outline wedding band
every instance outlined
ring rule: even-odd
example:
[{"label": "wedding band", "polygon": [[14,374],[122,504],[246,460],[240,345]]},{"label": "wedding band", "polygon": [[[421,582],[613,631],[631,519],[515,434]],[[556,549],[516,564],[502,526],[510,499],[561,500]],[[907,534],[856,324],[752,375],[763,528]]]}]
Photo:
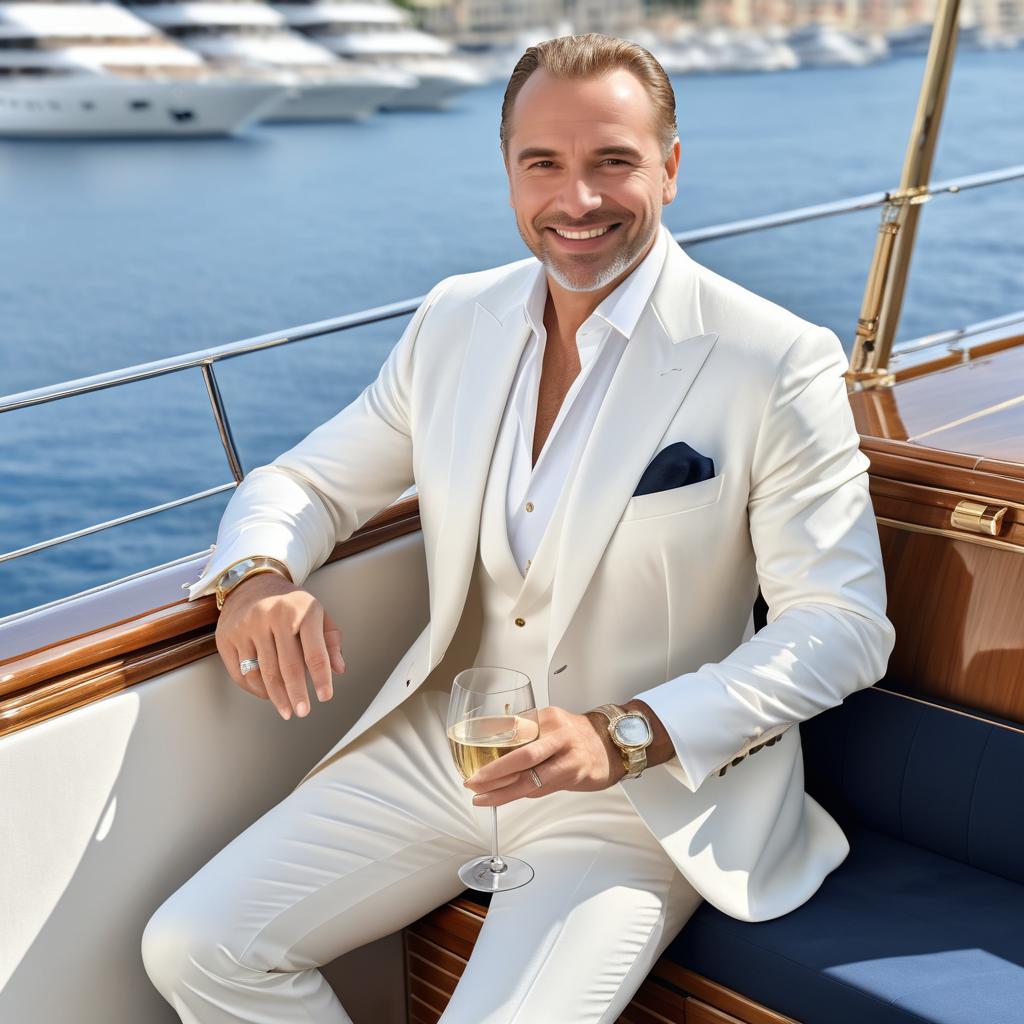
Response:
[{"label": "wedding band", "polygon": [[244,675],[253,670],[258,669],[259,664],[257,659],[245,659],[240,662],[240,673]]},{"label": "wedding band", "polygon": [[543,787],[543,783],[535,769],[531,767],[528,769],[537,788]]}]

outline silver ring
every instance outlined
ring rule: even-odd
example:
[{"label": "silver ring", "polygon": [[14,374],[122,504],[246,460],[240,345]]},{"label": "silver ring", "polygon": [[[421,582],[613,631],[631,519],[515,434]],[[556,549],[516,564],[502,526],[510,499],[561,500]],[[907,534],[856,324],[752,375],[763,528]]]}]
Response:
[{"label": "silver ring", "polygon": [[543,783],[535,769],[531,767],[528,770],[531,775],[536,787],[540,789],[543,785]]},{"label": "silver ring", "polygon": [[259,668],[259,664],[257,659],[245,659],[240,662],[240,673],[244,675],[251,671]]}]

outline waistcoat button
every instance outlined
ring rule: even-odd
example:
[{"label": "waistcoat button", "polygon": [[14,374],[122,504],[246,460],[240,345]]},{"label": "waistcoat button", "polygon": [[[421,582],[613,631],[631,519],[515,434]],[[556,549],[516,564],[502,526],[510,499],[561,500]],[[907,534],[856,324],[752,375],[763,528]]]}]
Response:
[{"label": "waistcoat button", "polygon": [[532,512],[534,509],[534,505],[532,501],[528,501],[525,506],[525,510],[528,512]]},{"label": "waistcoat button", "polygon": [[517,617],[514,621],[517,626],[521,627],[525,626],[525,619],[521,618],[522,617]]}]

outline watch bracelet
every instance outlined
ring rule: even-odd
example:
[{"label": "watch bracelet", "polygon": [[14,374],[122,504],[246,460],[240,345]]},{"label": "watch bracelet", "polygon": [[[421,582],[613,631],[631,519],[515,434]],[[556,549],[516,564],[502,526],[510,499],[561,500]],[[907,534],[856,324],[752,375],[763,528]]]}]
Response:
[{"label": "watch bracelet", "polygon": [[[601,716],[602,726],[608,734],[613,744],[618,751],[625,769],[625,778],[639,778],[647,767],[646,749],[642,748],[634,752],[642,755],[643,765],[638,772],[633,770],[631,754],[621,747],[615,740],[612,731],[613,722],[629,714],[642,714],[642,712],[637,712],[625,709],[615,705],[606,704],[589,710],[585,713],[588,717],[593,714]],[[606,708],[612,707],[623,713],[614,718]]]},{"label": "watch bracelet", "polygon": [[[271,556],[247,555],[226,567],[217,577],[215,590],[216,602],[218,610],[222,610],[227,597],[231,593],[242,583],[251,577],[261,573],[274,572],[294,584],[290,571],[285,563]],[[226,590],[222,590],[222,581],[225,575],[233,568],[243,562],[257,558],[273,564],[263,564],[255,566],[248,570]]]}]

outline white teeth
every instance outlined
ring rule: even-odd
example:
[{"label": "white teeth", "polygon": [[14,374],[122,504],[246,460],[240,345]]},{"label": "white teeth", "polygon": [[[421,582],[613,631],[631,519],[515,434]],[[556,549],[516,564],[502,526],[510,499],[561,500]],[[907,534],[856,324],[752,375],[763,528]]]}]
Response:
[{"label": "white teeth", "polygon": [[606,233],[610,230],[610,226],[586,232],[573,232],[565,231],[557,228],[553,229],[562,237],[570,239],[586,239],[600,236]]}]

